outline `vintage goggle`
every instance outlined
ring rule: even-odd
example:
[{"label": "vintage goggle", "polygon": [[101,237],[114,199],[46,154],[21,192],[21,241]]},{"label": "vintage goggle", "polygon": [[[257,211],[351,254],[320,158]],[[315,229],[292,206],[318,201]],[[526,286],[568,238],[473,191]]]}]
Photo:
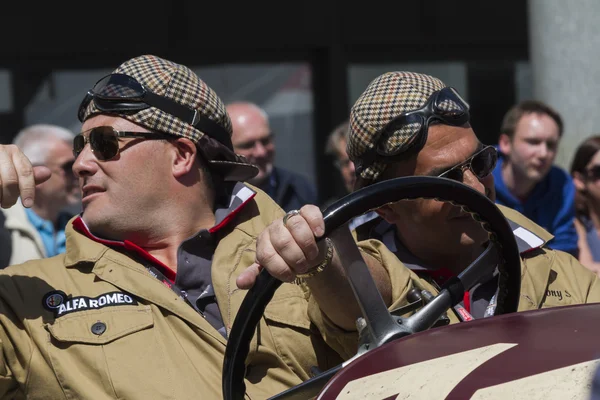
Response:
[{"label": "vintage goggle", "polygon": [[474,175],[480,179],[484,178],[491,174],[495,167],[497,162],[497,150],[492,146],[487,146],[465,161],[455,166],[441,174],[438,176],[461,182],[463,181],[463,175],[465,170],[469,169]]},{"label": "vintage goggle", "polygon": [[[410,153],[419,151],[426,143],[428,128],[433,121],[453,126],[461,126],[468,122],[470,117],[469,106],[453,87],[446,87],[433,93],[422,108],[401,114],[388,123],[375,137],[374,146],[361,157],[357,164],[357,174],[375,162],[389,163],[394,162]],[[404,138],[409,138],[407,142]]]},{"label": "vintage goggle", "polygon": [[146,132],[138,132],[118,131],[109,126],[99,126],[76,135],[73,141],[73,153],[76,159],[83,150],[86,144],[89,143],[94,156],[100,160],[106,161],[116,157],[119,153],[119,138],[134,138],[148,140],[164,140],[173,139],[174,135],[168,135],[160,133]]},{"label": "vintage goggle", "polygon": [[159,109],[193,126],[232,150],[231,138],[228,132],[212,120],[201,115],[197,110],[178,103],[166,97],[157,94],[147,89],[135,79],[125,74],[115,73],[102,78],[89,90],[79,106],[78,117],[82,123],[89,103],[93,100],[96,107],[102,112],[118,114],[122,113],[126,114],[143,110],[152,107]]}]

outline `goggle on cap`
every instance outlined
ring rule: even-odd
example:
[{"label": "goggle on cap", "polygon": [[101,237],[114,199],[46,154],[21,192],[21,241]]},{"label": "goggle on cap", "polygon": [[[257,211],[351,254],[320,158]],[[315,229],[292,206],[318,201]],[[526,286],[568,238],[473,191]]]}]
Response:
[{"label": "goggle on cap", "polygon": [[[453,117],[459,113],[465,113],[468,120],[468,106],[455,90],[447,87],[441,80],[428,75],[410,72],[388,72],[374,79],[354,104],[351,110],[349,135],[347,149],[349,157],[357,166],[357,189],[376,181],[380,176],[390,161],[400,159],[410,147],[415,147],[423,123],[416,119],[411,123],[397,123],[397,118],[404,114],[423,108],[437,91],[445,95],[435,96],[434,108]],[[376,153],[378,157],[366,162],[367,158]]]},{"label": "goggle on cap", "polygon": [[[255,176],[258,172],[258,168],[247,162],[245,158],[234,153],[231,143],[232,128],[230,119],[221,100],[213,90],[192,71],[185,66],[151,55],[144,55],[129,60],[120,65],[112,74],[100,80],[88,93],[82,103],[79,115],[81,123],[97,114],[114,114],[153,131],[187,138],[195,143],[203,157],[208,162],[210,171],[217,173],[226,181],[245,181]],[[164,109],[171,109],[178,112],[168,113]]]}]

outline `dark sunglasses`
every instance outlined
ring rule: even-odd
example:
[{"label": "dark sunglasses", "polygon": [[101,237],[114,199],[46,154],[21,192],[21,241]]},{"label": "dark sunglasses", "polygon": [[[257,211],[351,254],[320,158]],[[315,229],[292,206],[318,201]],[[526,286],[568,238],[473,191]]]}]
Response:
[{"label": "dark sunglasses", "polygon": [[[453,126],[462,126],[470,120],[469,106],[453,87],[446,87],[433,93],[422,108],[400,114],[379,131],[375,137],[372,148],[363,154],[360,160],[355,162],[357,174],[371,165],[375,162],[391,163],[421,150],[427,139],[428,128],[433,121]],[[404,144],[402,138],[411,138]]]},{"label": "dark sunglasses", "polygon": [[599,180],[600,178],[600,165],[595,165],[590,168],[586,170],[585,175],[587,179],[594,180]]},{"label": "dark sunglasses", "polygon": [[74,160],[70,160],[60,165],[60,169],[64,171],[66,175],[67,174],[73,174],[73,170],[72,169],[75,161]]},{"label": "dark sunglasses", "polygon": [[160,133],[146,132],[138,132],[118,131],[109,126],[100,126],[81,133],[75,136],[73,143],[73,153],[76,159],[83,150],[86,144],[89,143],[92,151],[96,158],[105,161],[116,157],[119,152],[119,138],[135,138],[147,140],[164,140],[173,139],[174,135],[168,135]]},{"label": "dark sunglasses", "polygon": [[230,134],[218,124],[210,119],[203,116],[195,109],[190,108],[163,96],[158,95],[147,89],[134,78],[124,74],[117,73],[108,75],[102,78],[89,90],[79,106],[78,117],[82,123],[89,103],[93,100],[95,105],[100,111],[110,113],[132,113],[153,107],[173,116],[192,126],[218,141],[233,151]]},{"label": "dark sunglasses", "polygon": [[[75,162],[75,160],[70,160],[68,161],[61,163],[63,164],[58,165],[58,169],[62,171],[67,175],[71,175],[73,174],[73,170],[72,169]],[[32,166],[39,166],[43,165],[47,167],[47,165],[41,164],[32,164]]]},{"label": "dark sunglasses", "polygon": [[441,174],[438,176],[461,182],[463,181],[464,170],[468,169],[476,176],[480,179],[487,177],[494,169],[496,165],[498,156],[497,155],[497,150],[492,146],[487,146],[463,162],[455,166]]},{"label": "dark sunglasses", "polygon": [[257,145],[255,144],[259,143],[264,147],[266,147],[272,144],[273,140],[273,136],[274,135],[270,134],[269,135],[263,138],[257,140],[241,143],[236,145],[237,149],[247,150],[252,149]]}]

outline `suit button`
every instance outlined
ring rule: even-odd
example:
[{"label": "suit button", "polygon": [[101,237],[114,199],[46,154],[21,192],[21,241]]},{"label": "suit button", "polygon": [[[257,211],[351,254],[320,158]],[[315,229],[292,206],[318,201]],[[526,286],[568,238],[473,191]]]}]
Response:
[{"label": "suit button", "polygon": [[102,335],[106,330],[106,325],[102,322],[97,322],[93,324],[91,328],[91,332],[96,335]]}]

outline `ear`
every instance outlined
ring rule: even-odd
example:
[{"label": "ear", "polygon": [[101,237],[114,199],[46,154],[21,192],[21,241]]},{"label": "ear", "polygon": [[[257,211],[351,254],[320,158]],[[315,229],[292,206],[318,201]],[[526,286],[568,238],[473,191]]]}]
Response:
[{"label": "ear", "polygon": [[511,138],[507,135],[505,134],[501,134],[499,138],[499,146],[500,152],[504,154],[505,155],[509,155],[511,150]]},{"label": "ear", "polygon": [[390,224],[394,224],[396,223],[397,215],[396,213],[390,205],[385,205],[374,211],[387,222]]},{"label": "ear", "polygon": [[197,149],[195,144],[190,139],[184,138],[179,138],[171,142],[173,143],[174,149],[174,154],[172,168],[174,177],[180,178],[194,169],[196,165]]},{"label": "ear", "polygon": [[573,181],[575,186],[577,190],[581,192],[585,190],[585,180],[583,176],[580,172],[576,171],[575,171],[573,175]]}]

